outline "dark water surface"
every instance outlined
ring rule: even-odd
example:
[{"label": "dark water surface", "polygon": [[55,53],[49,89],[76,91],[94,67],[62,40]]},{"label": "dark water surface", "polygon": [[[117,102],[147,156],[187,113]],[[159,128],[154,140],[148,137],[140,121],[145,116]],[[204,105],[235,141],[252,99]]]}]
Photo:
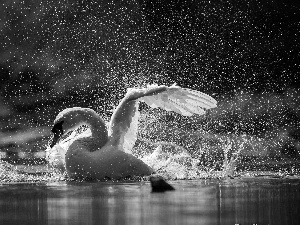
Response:
[{"label": "dark water surface", "polygon": [[248,179],[216,180],[170,181],[177,191],[162,193],[151,193],[151,188],[149,182],[120,183],[112,182],[85,183],[67,182],[62,182],[39,184],[22,183],[12,184],[0,184],[0,224],[102,224],[206,224],[300,224],[300,180],[250,178]]}]

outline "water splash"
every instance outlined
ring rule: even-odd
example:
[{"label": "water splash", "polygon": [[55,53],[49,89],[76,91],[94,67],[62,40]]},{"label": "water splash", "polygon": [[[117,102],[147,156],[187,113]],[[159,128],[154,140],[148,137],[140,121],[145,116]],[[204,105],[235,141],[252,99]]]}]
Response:
[{"label": "water splash", "polygon": [[4,161],[0,160],[0,184],[11,183],[43,183],[54,182],[64,180],[64,178],[63,174],[57,172],[57,171],[49,169],[48,168],[47,166],[26,166],[22,165],[16,166],[8,163]]},{"label": "water splash", "polygon": [[196,159],[193,159],[188,152],[183,151],[178,153],[173,153],[163,152],[162,145],[159,145],[154,151],[153,153],[142,158],[144,162],[154,169],[155,172],[163,176],[168,179],[194,179],[198,177],[197,168],[197,164],[200,162]]},{"label": "water splash", "polygon": [[[271,163],[269,158],[265,161],[261,159],[259,163],[252,161],[248,164],[257,166],[261,163],[267,166],[266,169],[258,169],[258,167],[252,169],[244,165],[243,158],[247,152],[253,154],[257,154],[259,158],[263,158],[269,147],[274,145],[273,141],[249,135],[242,135],[230,134],[222,135],[202,131],[204,132],[197,132],[198,140],[201,144],[198,150],[194,152],[186,149],[186,146],[181,146],[171,141],[153,141],[139,137],[138,143],[145,143],[148,145],[136,145],[132,153],[154,169],[155,173],[169,180],[183,179],[209,179],[213,178],[222,179],[226,179],[242,177],[259,177],[264,176],[278,178],[286,178],[288,177],[299,178],[299,167],[295,164],[288,168],[283,165],[276,162],[274,164],[278,169],[272,170]],[[68,180],[64,172],[64,163],[63,158],[57,162],[52,162],[50,167],[50,164],[44,165],[26,166],[18,165],[16,166],[0,160],[0,183],[27,182],[49,182],[64,181]],[[84,134],[90,131],[82,127],[82,130],[77,130],[68,137],[73,138],[79,133]],[[57,151],[51,151],[51,154],[63,154],[58,147],[53,149]],[[132,179],[137,181],[149,178],[134,177]]]},{"label": "water splash", "polygon": [[224,157],[223,164],[222,168],[223,176],[227,176],[231,177],[234,176],[237,168],[237,164],[240,157],[240,154],[243,149],[245,142],[244,138],[243,140],[239,142],[235,142],[231,139],[228,138],[224,143],[224,149],[223,147]]}]

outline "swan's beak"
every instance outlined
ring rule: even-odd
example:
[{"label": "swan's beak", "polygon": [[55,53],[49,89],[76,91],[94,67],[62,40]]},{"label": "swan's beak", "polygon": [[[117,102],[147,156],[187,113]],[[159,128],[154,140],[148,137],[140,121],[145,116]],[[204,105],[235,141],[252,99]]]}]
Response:
[{"label": "swan's beak", "polygon": [[52,131],[54,135],[52,141],[50,145],[50,149],[51,148],[58,142],[60,138],[63,134],[63,130],[62,125],[64,121],[62,121],[60,122],[55,124],[52,129],[51,131]]},{"label": "swan's beak", "polygon": [[59,131],[58,133],[54,133],[54,135],[51,142],[50,147],[51,148],[57,143],[61,136],[61,134]]}]

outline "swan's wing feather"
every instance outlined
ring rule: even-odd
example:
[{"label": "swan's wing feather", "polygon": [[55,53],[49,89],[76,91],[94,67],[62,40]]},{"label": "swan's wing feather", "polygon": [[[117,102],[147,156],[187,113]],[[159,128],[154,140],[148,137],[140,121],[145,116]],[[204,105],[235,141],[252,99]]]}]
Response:
[{"label": "swan's wing feather", "polygon": [[170,100],[175,106],[176,104],[176,108],[180,110],[181,114],[185,116],[192,116],[194,114],[199,114],[201,115],[205,113],[204,109],[193,104],[189,104],[188,102],[179,101],[176,99],[174,99],[170,98]]},{"label": "swan's wing feather", "polygon": [[213,98],[208,95],[201,92],[189,89],[184,88],[183,90],[182,88],[182,92],[184,92],[185,96],[189,97],[186,99],[189,100],[195,100],[195,103],[198,105],[203,107],[204,108],[208,109],[217,107],[217,101]]},{"label": "swan's wing feather", "polygon": [[173,111],[177,113],[181,114],[181,113],[180,109],[171,102],[169,100],[167,97],[168,96],[162,96],[162,98],[159,98],[159,95],[155,95],[157,96],[146,96],[140,99],[140,100],[144,102],[152,108],[157,108],[159,107],[167,111]]},{"label": "swan's wing feather", "polygon": [[160,107],[161,108],[168,111],[173,111],[185,116],[191,116],[195,114],[199,114],[200,115],[204,114],[207,109],[215,108],[217,105],[217,101],[208,95],[201,92],[185,88],[181,88],[177,86],[172,86],[168,88],[167,87],[166,91],[153,95],[142,97],[139,100],[143,101],[151,107],[154,108]]}]

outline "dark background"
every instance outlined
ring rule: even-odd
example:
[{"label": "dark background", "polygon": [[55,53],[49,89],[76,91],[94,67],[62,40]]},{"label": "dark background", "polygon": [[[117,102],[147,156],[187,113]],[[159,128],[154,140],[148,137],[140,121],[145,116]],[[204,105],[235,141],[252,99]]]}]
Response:
[{"label": "dark background", "polygon": [[172,85],[175,81],[179,86],[192,88],[209,94],[218,100],[219,108],[211,112],[209,116],[199,122],[205,129],[220,133],[245,133],[253,135],[261,135],[270,130],[279,129],[286,130],[293,139],[299,140],[299,109],[300,29],[300,1],[264,0],[227,1],[173,0],[169,1],[149,0],[121,1],[77,1],[73,0],[51,1],[7,1],[1,2],[0,31],[0,117],[1,121],[0,142],[2,150],[18,145],[19,137],[8,139],[20,131],[39,128],[38,133],[43,140],[43,149],[50,132],[50,127],[57,113],[66,107],[77,106],[90,107],[102,114],[107,121],[110,116],[111,111],[126,92],[126,88],[143,86],[154,83]]}]

